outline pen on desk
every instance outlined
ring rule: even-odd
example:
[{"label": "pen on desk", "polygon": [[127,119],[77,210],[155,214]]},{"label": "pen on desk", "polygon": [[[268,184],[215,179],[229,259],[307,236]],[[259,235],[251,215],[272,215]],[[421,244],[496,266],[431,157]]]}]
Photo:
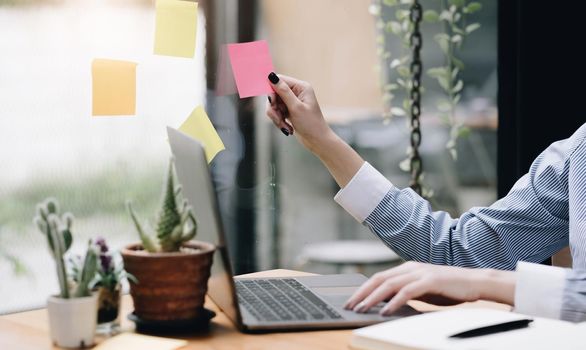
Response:
[{"label": "pen on desk", "polygon": [[530,319],[523,319],[507,322],[497,324],[478,328],[454,334],[448,337],[451,338],[468,338],[485,335],[509,331],[519,329],[526,328],[534,320]]}]

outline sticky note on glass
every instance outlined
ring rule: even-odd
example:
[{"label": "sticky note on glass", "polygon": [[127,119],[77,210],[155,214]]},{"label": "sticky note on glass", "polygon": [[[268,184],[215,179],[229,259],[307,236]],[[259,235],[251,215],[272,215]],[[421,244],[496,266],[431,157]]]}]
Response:
[{"label": "sticky note on glass", "polygon": [[189,343],[184,340],[175,339],[141,335],[132,333],[123,333],[104,341],[94,348],[94,350],[142,350],[146,349],[153,350],[174,350],[187,345]]},{"label": "sticky note on glass", "polygon": [[219,152],[225,149],[225,146],[211,122],[207,114],[202,106],[197,106],[187,119],[178,129],[188,135],[199,141],[203,144],[208,163],[210,163]]},{"label": "sticky note on glass", "polygon": [[197,14],[198,4],[194,2],[178,0],[156,0],[156,13],[155,34],[154,53],[160,55],[193,58],[195,51],[197,24]]},{"label": "sticky note on glass", "polygon": [[240,98],[263,95],[273,92],[268,80],[268,74],[274,70],[267,42],[264,40],[252,42],[233,44],[228,44],[228,52],[233,73]]},{"label": "sticky note on glass", "polygon": [[92,86],[93,90],[92,113],[95,116],[118,115],[134,115],[136,110],[136,63],[132,62],[103,59],[95,59],[92,63]]}]

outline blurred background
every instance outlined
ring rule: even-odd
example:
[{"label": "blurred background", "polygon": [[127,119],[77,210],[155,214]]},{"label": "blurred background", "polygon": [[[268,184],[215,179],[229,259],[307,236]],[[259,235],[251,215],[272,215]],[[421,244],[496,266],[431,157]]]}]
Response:
[{"label": "blurred background", "polygon": [[[123,205],[130,198],[141,215],[153,219],[159,204],[169,151],[164,126],[178,127],[197,105],[204,104],[226,147],[210,165],[236,274],[275,268],[292,268],[321,273],[354,270],[369,274],[399,262],[378,239],[332,200],[339,188],[319,161],[292,138],[283,136],[264,115],[266,96],[246,99],[215,95],[218,52],[222,44],[267,39],[277,72],[312,82],[327,119],[337,133],[397,186],[406,187],[410,176],[401,165],[408,153],[409,129],[401,87],[392,87],[401,77],[409,52],[402,41],[404,11],[411,1],[331,0],[308,0],[254,1],[218,0],[200,1],[196,54],[194,60],[152,55],[155,13],[153,0],[0,0],[0,118],[0,313],[40,307],[57,288],[57,280],[44,236],[31,224],[36,204],[49,196],[57,197],[63,209],[75,213],[73,255],[82,250],[88,239],[102,235],[115,249],[139,240]],[[422,154],[425,174],[424,185],[429,191],[432,207],[458,216],[471,207],[489,205],[496,199],[497,89],[497,2],[480,0],[481,9],[466,14],[467,22],[480,24],[457,47],[457,57],[465,64],[456,75],[463,83],[457,103],[445,107],[446,91],[433,75],[423,74]],[[91,62],[95,57],[137,61],[137,116],[121,117],[91,117]],[[422,26],[423,42],[422,60],[425,69],[445,66],[448,59],[437,35],[452,30],[429,11]],[[454,5],[463,10],[471,1],[421,0],[422,7],[439,15]],[[346,241],[360,241],[352,248],[335,244]],[[343,264],[343,258],[358,253],[351,264]],[[455,125],[460,133],[454,138]]]}]

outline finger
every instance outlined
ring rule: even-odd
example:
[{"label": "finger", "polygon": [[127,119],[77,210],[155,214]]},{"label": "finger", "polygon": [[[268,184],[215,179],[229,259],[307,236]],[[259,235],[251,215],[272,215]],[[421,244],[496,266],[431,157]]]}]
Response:
[{"label": "finger", "polygon": [[277,95],[276,96],[276,102],[274,105],[274,107],[279,109],[279,110],[285,119],[289,117],[289,112],[286,105],[281,98]]},{"label": "finger", "polygon": [[281,78],[292,90],[297,96],[297,92],[299,92],[309,87],[309,84],[306,82],[286,75],[280,74],[279,73],[279,78]]},{"label": "finger", "polygon": [[277,96],[274,92],[270,92],[267,97],[268,101],[271,106],[274,106],[277,100]]},{"label": "finger", "polygon": [[282,116],[279,111],[273,108],[269,107],[268,109],[267,107],[267,115],[272,121],[275,126],[280,129],[282,133],[286,136],[290,136],[293,132],[293,128],[288,124],[287,124]]},{"label": "finger", "polygon": [[349,299],[344,306],[344,308],[349,309],[354,309],[358,303],[362,301],[370,294],[381,284],[387,279],[395,277],[404,273],[410,272],[417,268],[418,265],[415,263],[407,262],[397,267],[381,272],[374,275],[357,290]]},{"label": "finger", "polygon": [[280,79],[278,75],[273,72],[271,72],[268,77],[269,80],[275,92],[282,100],[289,109],[294,109],[294,107],[301,103],[297,97],[293,92],[289,86],[284,80]]},{"label": "finger", "polygon": [[370,295],[357,305],[354,311],[360,313],[367,312],[368,310],[382,301],[394,295],[402,288],[406,285],[418,279],[419,278],[419,274],[412,272],[413,273],[404,274],[394,278],[388,279],[372,292]]},{"label": "finger", "polygon": [[433,293],[433,285],[430,280],[420,279],[404,286],[386,305],[382,310],[381,308],[380,314],[386,316],[391,314],[407,303],[408,301],[422,296],[429,293]]}]

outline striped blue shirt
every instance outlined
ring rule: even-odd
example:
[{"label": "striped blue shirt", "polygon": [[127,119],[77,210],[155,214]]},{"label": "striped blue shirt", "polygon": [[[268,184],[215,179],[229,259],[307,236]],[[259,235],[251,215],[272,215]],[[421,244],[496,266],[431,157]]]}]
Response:
[{"label": "striped blue shirt", "polygon": [[338,193],[336,200],[358,220],[364,223],[387,245],[405,259],[438,264],[513,270],[520,261],[538,263],[545,260],[564,247],[570,246],[573,262],[573,270],[559,270],[563,282],[558,289],[559,306],[555,311],[543,312],[549,316],[575,321],[586,320],[586,123],[569,138],[553,143],[535,159],[526,175],[519,179],[507,195],[488,207],[475,207],[462,214],[460,218],[453,218],[446,212],[432,210],[429,203],[410,189],[399,190],[366,163],[345,188]]}]

